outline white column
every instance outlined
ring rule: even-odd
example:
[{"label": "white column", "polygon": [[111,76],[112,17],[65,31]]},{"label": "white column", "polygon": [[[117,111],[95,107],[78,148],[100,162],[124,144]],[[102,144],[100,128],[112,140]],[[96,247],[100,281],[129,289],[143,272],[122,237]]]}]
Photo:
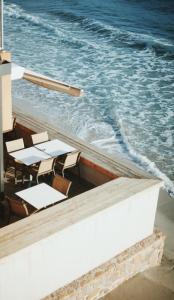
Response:
[{"label": "white column", "polygon": [[2,63],[4,61],[2,60],[1,59],[0,70],[0,193],[4,192],[4,169],[3,148],[3,131],[5,131],[11,129],[12,125],[12,113],[11,92],[11,64],[10,62],[6,62]]}]

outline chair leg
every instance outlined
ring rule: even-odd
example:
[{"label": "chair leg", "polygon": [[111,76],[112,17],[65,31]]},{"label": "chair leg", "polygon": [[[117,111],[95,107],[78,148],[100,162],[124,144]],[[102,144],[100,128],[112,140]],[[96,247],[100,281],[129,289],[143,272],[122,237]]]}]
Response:
[{"label": "chair leg", "polygon": [[22,174],[22,184],[24,184],[25,180],[25,176],[26,175]]},{"label": "chair leg", "polygon": [[81,176],[80,171],[80,165],[77,165],[78,169],[78,174],[80,179],[80,174]]},{"label": "chair leg", "polygon": [[36,176],[36,180],[37,184],[39,184],[38,177],[39,176]]},{"label": "chair leg", "polygon": [[[17,170],[15,167],[15,175],[14,173],[15,179],[15,185],[19,183],[18,182],[20,182],[21,180],[20,178],[19,181],[18,181],[17,176]],[[18,170],[20,171],[22,175],[21,174],[22,178],[22,184],[24,183],[24,175],[22,170]]]},{"label": "chair leg", "polygon": [[29,178],[28,188],[29,187],[33,186],[32,185],[33,179],[33,177],[30,173]]},{"label": "chair leg", "polygon": [[17,133],[15,129],[14,130],[14,139],[17,139],[18,135],[17,137]]},{"label": "chair leg", "polygon": [[7,170],[4,170],[4,179],[6,179]]},{"label": "chair leg", "polygon": [[15,167],[15,186],[17,183],[17,172]]},{"label": "chair leg", "polygon": [[6,178],[7,171],[8,167],[7,163],[5,163],[4,170],[4,178]]}]

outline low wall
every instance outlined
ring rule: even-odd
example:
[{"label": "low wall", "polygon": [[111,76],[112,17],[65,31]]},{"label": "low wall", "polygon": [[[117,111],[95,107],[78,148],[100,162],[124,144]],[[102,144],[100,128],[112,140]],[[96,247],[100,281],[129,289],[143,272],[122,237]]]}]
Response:
[{"label": "low wall", "polygon": [[14,299],[23,300],[41,299],[49,294],[53,291],[71,283],[75,280],[86,274],[132,246],[153,234],[154,222],[159,191],[162,184],[159,180],[119,178],[89,191],[44,211],[9,226],[0,231],[0,239],[1,243],[0,256],[0,300]]},{"label": "low wall", "polygon": [[86,274],[80,278],[74,281],[65,287],[61,288],[44,298],[44,300],[96,300],[100,299],[110,292],[116,288],[121,284],[138,273],[150,268],[160,265],[163,253],[165,236],[159,231],[155,230],[154,234],[133,246],[126,250],[109,261]]}]

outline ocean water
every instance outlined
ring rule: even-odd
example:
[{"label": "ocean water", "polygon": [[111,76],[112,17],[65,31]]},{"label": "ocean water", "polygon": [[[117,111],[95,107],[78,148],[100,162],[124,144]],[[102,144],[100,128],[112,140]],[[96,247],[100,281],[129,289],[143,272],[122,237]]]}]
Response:
[{"label": "ocean water", "polygon": [[141,168],[148,171],[164,180],[168,191],[174,195],[174,159],[173,155],[174,143],[174,7],[173,0],[106,0],[51,0],[30,1],[16,0],[4,0],[4,20],[5,48],[13,52],[13,61],[18,64],[41,73],[80,87],[84,89],[85,95],[79,99],[67,95],[46,90],[22,81],[14,81],[13,86],[13,102],[21,110],[53,124],[70,132],[113,155],[118,152],[127,158],[133,161]]}]

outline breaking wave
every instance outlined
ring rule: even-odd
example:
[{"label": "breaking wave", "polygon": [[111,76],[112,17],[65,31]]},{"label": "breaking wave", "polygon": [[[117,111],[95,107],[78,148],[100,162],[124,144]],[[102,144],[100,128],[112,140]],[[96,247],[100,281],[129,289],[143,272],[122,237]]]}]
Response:
[{"label": "breaking wave", "polygon": [[[126,30],[121,29],[110,25],[104,24],[102,22],[93,20],[86,17],[77,15],[71,12],[63,11],[59,11],[57,12],[49,12],[52,14],[59,17],[61,21],[62,20],[72,23],[76,22],[78,29],[82,29],[93,34],[95,34],[100,38],[105,39],[117,47],[122,46],[137,48],[139,50],[151,49],[157,56],[161,55],[173,60],[174,56],[174,44],[170,41],[165,39],[159,38],[154,37],[150,35],[140,33],[136,33]],[[6,5],[5,14],[9,17],[20,19],[31,23],[36,26],[40,26],[47,31],[50,31],[59,37],[63,42],[67,42],[76,44],[76,46],[83,46],[86,41],[84,41],[80,38],[74,38],[71,34],[67,36],[67,30],[65,33],[62,28],[57,28],[45,22],[45,19],[37,15],[33,15],[28,13],[18,5],[14,4],[9,4],[11,5]]]},{"label": "breaking wave", "polygon": [[166,174],[165,174],[161,171],[159,169],[156,165],[155,162],[150,161],[147,157],[137,152],[131,145],[129,141],[125,132],[124,127],[122,123],[121,119],[117,122],[119,123],[120,131],[124,145],[127,150],[127,156],[139,167],[157,177],[164,181],[166,191],[170,194],[171,197],[174,197],[174,182],[173,182],[168,178]]},{"label": "breaking wave", "polygon": [[129,31],[118,28],[108,25],[102,23],[102,22],[91,20],[86,17],[82,16],[79,16],[71,12],[64,11],[60,11],[58,12],[52,12],[52,13],[60,18],[69,22],[78,22],[80,26],[86,30],[98,35],[109,40],[114,43],[115,42],[119,42],[124,43],[131,47],[135,47],[140,50],[142,49],[149,48],[153,49],[156,53],[157,54],[162,54],[174,52],[174,44],[170,41],[168,41],[164,39],[158,39],[152,36],[144,34],[139,34]]},{"label": "breaking wave", "polygon": [[[74,43],[75,48],[80,47],[82,47],[88,43],[80,38],[78,38],[72,37],[71,33],[68,34],[67,31],[64,31],[63,28],[58,28],[58,29],[54,26],[45,22],[45,19],[44,19],[39,16],[37,16],[29,14],[23,9],[19,6],[15,4],[11,4],[6,6],[5,14],[9,17],[12,17],[18,19],[29,22],[33,25],[36,26],[41,27],[41,29],[45,30],[49,37],[49,38],[53,39],[53,35],[55,35],[59,38],[59,42],[63,42],[65,44],[71,45],[71,47]],[[93,44],[89,45],[92,46],[92,45]]]}]

